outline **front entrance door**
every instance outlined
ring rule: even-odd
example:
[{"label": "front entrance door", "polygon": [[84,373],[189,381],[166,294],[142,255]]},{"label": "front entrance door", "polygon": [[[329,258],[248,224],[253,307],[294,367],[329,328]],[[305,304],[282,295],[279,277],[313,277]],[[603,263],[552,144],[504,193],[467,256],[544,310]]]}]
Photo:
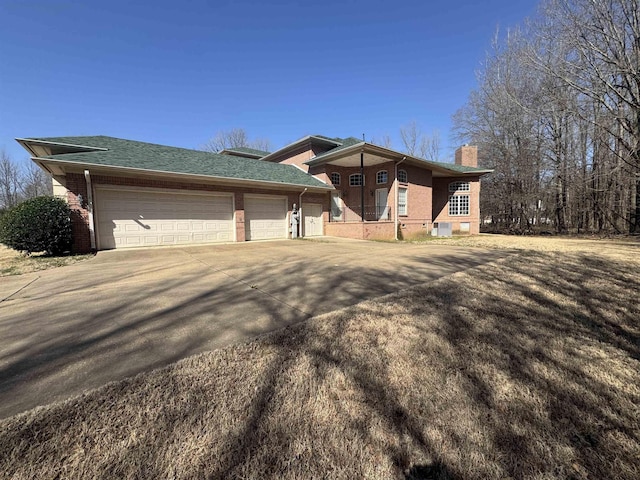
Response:
[{"label": "front entrance door", "polygon": [[381,189],[376,189],[376,216],[377,220],[389,220],[389,210],[387,202],[388,194],[388,189],[383,188]]}]

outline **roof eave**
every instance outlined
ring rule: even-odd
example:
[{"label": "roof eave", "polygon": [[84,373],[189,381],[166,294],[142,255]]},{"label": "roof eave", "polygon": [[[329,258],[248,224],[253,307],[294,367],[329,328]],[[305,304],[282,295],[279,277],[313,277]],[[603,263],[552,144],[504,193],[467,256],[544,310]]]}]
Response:
[{"label": "roof eave", "polygon": [[271,157],[272,158],[282,153],[292,149],[309,141],[314,140],[318,143],[323,143],[329,145],[339,146],[343,144],[342,143],[332,140],[327,139],[313,135],[308,135],[287,145],[261,158],[261,160],[269,161]]},{"label": "roof eave", "polygon": [[313,158],[302,163],[311,167],[322,164],[344,155],[349,155],[360,149],[382,153],[386,156],[391,158],[395,157],[401,160],[405,158],[415,164],[422,167],[426,166],[433,170],[454,175],[462,175],[467,176],[478,175],[482,175],[493,172],[493,170],[487,169],[467,172],[463,172],[447,168],[443,166],[435,164],[427,160],[406,154],[377,145],[365,142],[361,142],[342,149],[336,152],[329,152],[317,158]]},{"label": "roof eave", "polygon": [[277,187],[290,186],[299,189],[308,189],[322,192],[334,190],[334,187],[330,185],[322,186],[318,185],[316,186],[303,184],[279,182],[275,182],[264,180],[243,179],[235,177],[227,177],[211,175],[183,173],[158,170],[142,169],[127,167],[66,161],[40,157],[31,157],[32,161],[37,163],[41,166],[51,164],[60,167],[70,167],[84,169],[88,169],[95,168],[134,174],[134,173],[147,175],[180,177],[186,179],[195,179],[219,182],[227,184],[248,185],[254,186],[259,185],[264,185],[272,188]]}]

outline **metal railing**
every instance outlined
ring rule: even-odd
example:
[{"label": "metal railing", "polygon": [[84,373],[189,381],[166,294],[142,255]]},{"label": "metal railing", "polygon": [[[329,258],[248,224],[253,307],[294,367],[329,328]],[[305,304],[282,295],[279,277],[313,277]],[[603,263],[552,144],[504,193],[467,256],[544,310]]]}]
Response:
[{"label": "metal railing", "polygon": [[[351,204],[345,204],[339,209],[334,205],[332,208],[330,218],[330,222],[358,222],[362,221],[360,204],[355,205]],[[391,221],[394,219],[391,206],[375,205],[369,205],[365,204],[364,213],[364,221]]]}]

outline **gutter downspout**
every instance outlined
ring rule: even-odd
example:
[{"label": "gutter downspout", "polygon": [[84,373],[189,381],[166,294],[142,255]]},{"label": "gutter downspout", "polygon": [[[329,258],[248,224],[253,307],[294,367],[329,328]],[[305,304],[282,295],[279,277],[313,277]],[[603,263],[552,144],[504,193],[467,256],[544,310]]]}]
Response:
[{"label": "gutter downspout", "polygon": [[96,241],[94,224],[93,207],[93,200],[91,179],[89,170],[84,170],[84,174],[86,182],[87,196],[87,204],[89,227],[91,248],[94,252],[96,249]]},{"label": "gutter downspout", "polygon": [[394,165],[395,171],[394,176],[395,174],[395,222],[394,238],[397,242],[398,240],[399,213],[398,205],[399,201],[398,169],[398,165],[399,165],[406,160],[406,156]]},{"label": "gutter downspout", "polygon": [[299,210],[298,208],[299,216],[299,236],[300,238],[304,238],[303,231],[303,222],[302,201],[302,196],[306,193],[308,189],[306,187],[301,194],[299,196]]}]

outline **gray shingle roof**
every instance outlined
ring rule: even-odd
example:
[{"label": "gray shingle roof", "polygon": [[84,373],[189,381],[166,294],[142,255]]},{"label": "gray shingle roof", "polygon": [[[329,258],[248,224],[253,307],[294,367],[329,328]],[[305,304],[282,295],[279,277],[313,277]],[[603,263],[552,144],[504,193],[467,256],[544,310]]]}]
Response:
[{"label": "gray shingle roof", "polygon": [[183,174],[192,174],[243,180],[248,180],[331,189],[329,186],[294,166],[267,162],[261,160],[245,158],[161,145],[104,136],[81,136],[79,137],[53,137],[24,139],[30,140],[101,148],[105,150],[58,154],[42,157],[48,159],[89,165],[119,167]]},{"label": "gray shingle roof", "polygon": [[[489,169],[458,165],[451,163],[432,161],[417,157],[411,157],[421,162],[424,162],[425,166],[432,166],[441,168],[458,173],[487,173]],[[315,164],[324,157],[332,155],[341,150],[347,149],[355,145],[362,144],[376,146],[376,145],[364,142],[363,140],[353,137],[348,137],[343,139],[339,138],[331,139],[341,143],[341,145],[320,154],[306,162],[308,164]],[[404,155],[400,152],[395,152],[399,155]]]},{"label": "gray shingle roof", "polygon": [[228,148],[224,149],[224,151],[246,153],[254,155],[258,155],[261,157],[263,157],[268,155],[272,152],[245,147],[236,147],[232,148]]}]

